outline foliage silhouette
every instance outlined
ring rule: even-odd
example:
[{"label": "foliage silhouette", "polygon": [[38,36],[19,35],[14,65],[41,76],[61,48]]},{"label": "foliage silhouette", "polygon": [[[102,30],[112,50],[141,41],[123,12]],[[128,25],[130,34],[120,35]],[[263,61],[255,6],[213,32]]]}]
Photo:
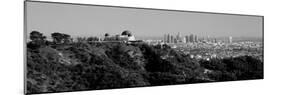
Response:
[{"label": "foliage silhouette", "polygon": [[[74,42],[67,44],[61,44],[64,37],[57,33],[53,38],[56,39],[55,43],[50,46],[47,45],[34,48],[28,44],[27,53],[27,89],[28,93],[52,92],[63,91],[89,90],[102,89],[148,86],[165,85],[188,83],[208,82],[219,81],[254,79],[263,79],[263,62],[253,57],[248,56],[244,56],[232,58],[218,59],[212,59],[209,61],[191,59],[186,55],[171,48],[167,45],[161,46],[153,46],[143,43],[133,44],[129,44],[118,42],[94,43]],[[37,34],[33,36],[35,39],[43,37]],[[206,70],[210,72],[205,73]]]}]

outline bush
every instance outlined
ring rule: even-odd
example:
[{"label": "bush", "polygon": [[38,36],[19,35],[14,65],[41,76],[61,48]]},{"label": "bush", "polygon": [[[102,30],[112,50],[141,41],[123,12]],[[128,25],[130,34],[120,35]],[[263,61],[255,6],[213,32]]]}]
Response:
[{"label": "bush", "polygon": [[221,59],[213,59],[209,61],[201,61],[201,66],[208,69],[213,70],[213,73],[209,74],[209,77],[215,80],[219,81],[238,80],[258,79],[262,79],[263,77],[263,62],[253,57],[249,56],[240,56],[240,57]]},{"label": "bush", "polygon": [[[64,44],[54,44],[52,47],[48,46],[41,47],[40,45],[37,49],[27,48],[27,87],[28,93],[63,91],[88,90],[118,88],[130,87],[147,86],[164,85],[190,83],[216,81],[241,80],[242,79],[254,79],[263,78],[263,64],[261,61],[249,56],[244,56],[235,58],[219,59],[215,59],[208,61],[199,61],[188,58],[182,53],[178,52],[167,46],[163,48],[159,48],[159,46],[152,46],[143,43],[131,45],[124,43],[90,43],[76,42],[78,43]],[[63,64],[60,60],[70,60],[70,64]],[[208,69],[212,71],[211,73],[204,73],[204,69]],[[168,56],[167,58],[163,58],[163,56]]]}]

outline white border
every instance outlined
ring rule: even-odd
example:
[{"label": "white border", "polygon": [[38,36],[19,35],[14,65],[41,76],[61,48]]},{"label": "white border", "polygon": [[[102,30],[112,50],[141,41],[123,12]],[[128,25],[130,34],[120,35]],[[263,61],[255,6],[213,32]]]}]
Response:
[{"label": "white border", "polygon": [[[51,95],[93,95],[120,95],[156,95],[154,94],[166,95],[177,94],[175,95],[199,94],[199,95],[203,94],[207,95],[211,94],[226,95],[243,95],[247,94],[249,95],[280,94],[279,89],[281,79],[280,76],[280,66],[281,62],[279,59],[280,53],[280,28],[281,14],[280,16],[281,3],[277,0],[201,0],[192,0],[194,1],[186,0],[78,0],[47,0],[49,1],[60,2],[81,3],[90,4],[109,5],[120,6],[137,7],[150,8],[171,9],[180,10],[199,11],[210,12],[229,13],[240,14],[261,15],[265,16],[265,28],[264,32],[265,42],[265,80],[242,81],[228,82],[212,83],[194,84],[170,86],[136,88],[120,89],[109,90],[89,91],[78,92],[58,93]],[[3,0],[0,4],[1,15],[0,19],[1,23],[1,35],[0,39],[1,43],[0,56],[1,60],[0,73],[1,77],[0,83],[1,95],[23,95],[23,0]]]}]

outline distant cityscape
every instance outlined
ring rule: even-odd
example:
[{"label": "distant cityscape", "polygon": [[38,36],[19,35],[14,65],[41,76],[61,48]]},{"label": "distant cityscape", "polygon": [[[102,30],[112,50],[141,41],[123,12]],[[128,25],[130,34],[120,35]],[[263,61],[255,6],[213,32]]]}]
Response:
[{"label": "distant cityscape", "polygon": [[[142,39],[135,37],[131,31],[127,30],[126,30],[121,33],[115,35],[111,35],[107,33],[104,34],[104,37],[83,37],[71,38],[71,42],[123,42],[127,43],[142,42],[146,43],[150,45],[167,45],[174,49],[183,53],[187,55],[192,58],[200,60],[209,60],[215,58],[221,59],[229,57],[233,57],[242,56],[246,55],[255,57],[263,61],[263,44],[262,40],[247,40],[239,39],[241,41],[237,41],[238,39],[234,39],[232,36],[226,37],[224,39],[207,36],[208,37],[198,37],[200,36],[194,34],[186,35],[181,35],[181,33],[173,34],[164,34],[163,37],[159,38],[149,39]],[[167,58],[170,56],[168,55],[161,57],[163,58]]]},{"label": "distant cityscape", "polygon": [[[158,40],[151,39],[145,40],[139,39],[133,35],[132,31],[126,30],[118,34],[112,35],[106,32],[103,37],[94,36],[86,37],[80,37],[74,38],[67,34],[55,32],[51,34],[52,39],[49,39],[41,33],[37,31],[33,31],[30,33],[29,42],[27,42],[28,52],[27,58],[30,70],[27,74],[29,79],[36,79],[38,74],[30,71],[45,70],[43,73],[47,72],[47,74],[55,74],[50,76],[56,76],[57,72],[65,79],[65,74],[74,74],[67,78],[76,81],[82,81],[83,85],[88,84],[85,80],[95,83],[100,80],[98,78],[93,82],[93,77],[101,77],[96,75],[102,75],[101,78],[104,79],[117,80],[121,78],[117,77],[112,77],[110,76],[105,78],[103,75],[117,75],[111,73],[113,69],[117,71],[125,70],[129,67],[128,71],[137,69],[137,70],[142,72],[146,70],[146,72],[150,70],[155,73],[153,70],[159,70],[156,74],[160,73],[164,74],[158,78],[170,79],[170,81],[174,81],[174,79],[181,79],[186,77],[185,70],[194,74],[196,80],[210,82],[224,80],[230,76],[232,80],[239,80],[240,75],[246,74],[246,79],[251,75],[261,79],[262,71],[254,69],[261,67],[263,62],[263,41],[236,41],[235,43],[230,35],[226,41],[216,39],[218,38],[204,37],[199,37],[193,34],[182,36],[179,32],[175,35],[165,33],[163,38]],[[32,87],[44,88],[46,84],[37,84],[32,82],[34,81],[26,80],[29,84],[28,89]],[[166,75],[168,70],[179,72],[179,74],[168,73],[168,78]],[[154,78],[160,76],[152,74],[148,76]],[[64,83],[64,79],[59,79],[63,81],[63,85],[69,84],[68,81]],[[63,66],[67,66],[71,69],[65,69]],[[96,84],[91,88],[96,90]],[[178,83],[185,81],[190,82],[189,80],[182,80]],[[97,84],[103,88],[104,84]],[[64,68],[63,70],[57,70],[57,68]],[[131,75],[134,80],[136,75]],[[219,68],[217,71],[211,68]],[[127,79],[121,81],[132,81]],[[49,73],[50,70],[55,73]],[[217,77],[222,77],[221,79],[217,79]],[[151,62],[144,63],[149,60]],[[193,70],[194,66],[197,70]],[[142,80],[141,77],[137,81]],[[125,83],[125,87],[129,87]],[[143,86],[147,86],[150,84],[146,84]],[[122,66],[126,67],[126,69],[121,67]],[[112,85],[112,82],[107,84]],[[227,64],[234,64],[232,65],[225,65]],[[121,72],[120,75],[125,74]],[[215,78],[208,76],[215,76]],[[165,79],[163,83],[167,82]],[[39,91],[42,89],[35,89]],[[237,67],[243,69],[237,69]],[[51,80],[45,79],[43,79],[49,81]],[[179,81],[175,81],[176,84]],[[54,82],[49,84],[55,84]],[[46,85],[52,87],[52,85]],[[30,90],[31,93],[34,90]],[[231,69],[227,71],[230,67]]]},{"label": "distant cityscape", "polygon": [[[161,40],[144,40],[144,43],[145,42],[152,45],[161,45],[165,44],[170,46],[176,50],[182,52],[187,55],[188,55],[192,58],[198,59],[199,60],[203,59],[204,60],[209,60],[213,58],[224,59],[222,58],[233,57],[242,56],[246,55],[255,57],[263,61],[263,44],[262,39],[248,40],[238,39],[234,39],[237,41],[232,41],[234,40],[232,36],[230,36],[224,39],[220,39],[213,37],[208,36],[206,37],[200,37],[200,39],[197,35],[193,34],[183,36],[179,33],[175,34],[177,35],[169,34],[164,34],[163,39]],[[166,58],[169,57],[168,54],[167,56],[162,58]]]},{"label": "distant cityscape", "polygon": [[[180,11],[160,9],[133,8],[102,5],[76,4],[68,4],[60,2],[48,2],[33,0],[25,0],[24,5],[24,47],[24,94],[35,94],[61,92],[80,91],[127,88],[186,84],[243,80],[264,79],[264,48],[263,35],[264,17],[262,16],[202,12]],[[222,89],[217,89],[218,93]],[[185,92],[189,95],[189,90]]]}]

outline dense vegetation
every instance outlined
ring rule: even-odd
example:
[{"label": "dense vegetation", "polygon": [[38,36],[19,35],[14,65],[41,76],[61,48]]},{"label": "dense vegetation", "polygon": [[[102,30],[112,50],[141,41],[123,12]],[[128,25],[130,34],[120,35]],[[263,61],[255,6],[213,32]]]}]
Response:
[{"label": "dense vegetation", "polygon": [[263,78],[263,62],[250,56],[243,56],[234,58],[218,59],[214,59],[207,61],[191,59],[188,55],[178,52],[166,45],[162,46],[151,46],[144,43],[130,44],[113,42],[101,43],[89,43],[81,41],[77,42],[73,42],[69,40],[70,36],[65,34],[52,34],[52,36],[55,40],[51,42],[45,40],[46,37],[34,30],[30,36],[32,41],[27,43],[27,89],[28,93],[52,92],[63,91],[88,90],[118,88],[164,85],[191,83],[238,80],[257,79]]}]

